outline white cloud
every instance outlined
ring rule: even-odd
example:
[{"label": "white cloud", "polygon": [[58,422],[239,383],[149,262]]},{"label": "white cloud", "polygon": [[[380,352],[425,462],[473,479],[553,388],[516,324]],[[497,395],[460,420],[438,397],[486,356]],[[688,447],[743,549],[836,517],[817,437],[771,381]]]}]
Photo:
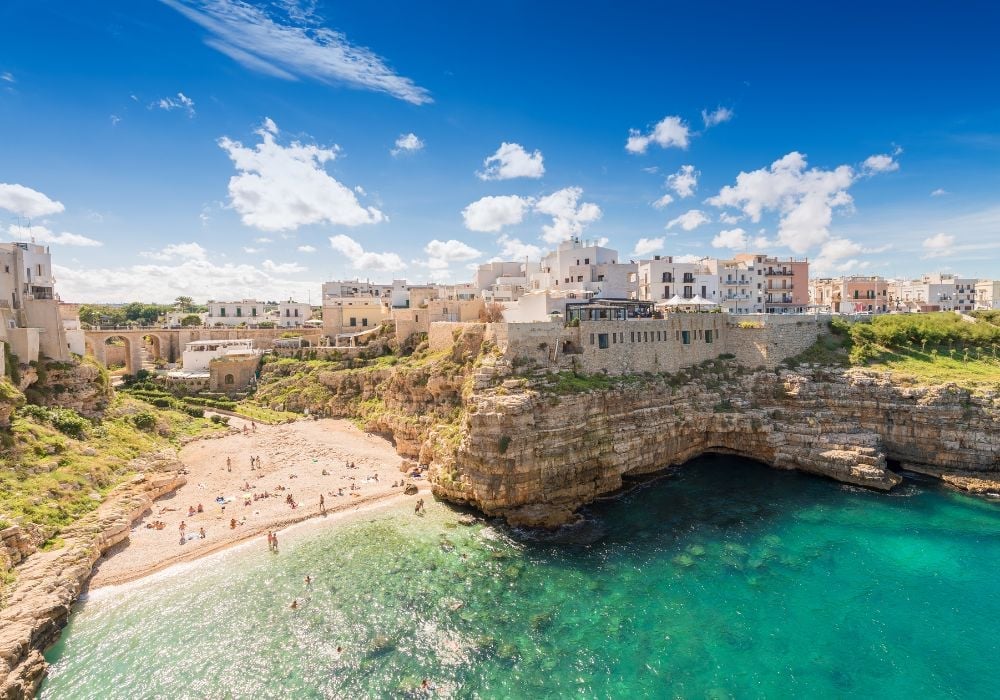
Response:
[{"label": "white cloud", "polygon": [[294,141],[287,147],[276,142],[277,126],[269,117],[257,132],[263,141],[251,148],[225,137],[219,139],[219,145],[232,159],[238,174],[230,179],[228,188],[232,206],[239,213],[244,224],[266,231],[293,230],[308,224],[327,223],[353,226],[380,222],[386,218],[377,208],[361,206],[354,192],[329,175],[324,169],[324,164],[336,158],[340,147],[324,148]]},{"label": "white cloud", "polygon": [[19,215],[31,218],[55,214],[63,212],[65,208],[62,203],[51,199],[44,194],[28,187],[17,184],[0,183],[0,209],[4,209]]},{"label": "white cloud", "polygon": [[300,264],[294,263],[274,263],[271,259],[266,259],[261,263],[261,267],[266,271],[277,274],[287,274],[304,272],[306,268]]},{"label": "white cloud", "polygon": [[678,263],[691,263],[698,262],[704,259],[702,256],[691,254],[687,254],[683,255],[674,257],[674,261]]},{"label": "white cloud", "polygon": [[543,252],[539,246],[525,243],[516,238],[511,238],[502,233],[497,240],[501,247],[500,251],[500,255],[496,260],[521,260],[526,259],[535,260],[540,259]]},{"label": "white cloud", "polygon": [[15,83],[16,81],[12,73],[8,72],[0,73],[0,80],[10,83]]},{"label": "white cloud", "polygon": [[682,165],[680,169],[675,173],[667,177],[666,181],[667,187],[675,192],[680,198],[684,198],[692,196],[696,188],[700,172],[695,170],[693,165]]},{"label": "white cloud", "polygon": [[674,201],[673,195],[668,194],[664,194],[664,195],[654,202],[653,202],[652,206],[658,209],[662,209],[666,207]]},{"label": "white cloud", "polygon": [[273,242],[271,238],[265,237],[256,237],[254,240],[255,243],[262,244],[267,244]]},{"label": "white cloud", "polygon": [[937,197],[946,195],[951,193],[941,188],[939,188],[934,190],[930,193],[932,197]]},{"label": "white cloud", "polygon": [[466,228],[473,231],[490,232],[498,232],[505,226],[519,224],[524,218],[525,214],[532,204],[534,200],[514,195],[505,195],[501,196],[486,196],[468,205],[462,213]]},{"label": "white cloud", "polygon": [[691,231],[706,223],[710,223],[710,218],[703,212],[696,209],[692,209],[677,217],[668,222],[666,228],[669,229],[679,226],[686,231]]},{"label": "white cloud", "polygon": [[635,129],[630,130],[626,146],[626,150],[631,153],[645,153],[651,144],[656,144],[663,148],[675,147],[685,149],[689,146],[690,132],[688,125],[678,116],[667,116],[654,126],[652,132],[645,134]]},{"label": "white cloud", "polygon": [[427,254],[433,258],[438,258],[449,261],[466,261],[479,257],[483,254],[474,248],[460,241],[452,239],[445,241],[435,240],[429,242],[424,249]]},{"label": "white cloud", "polygon": [[743,217],[741,216],[733,215],[726,212],[722,212],[719,217],[719,221],[722,223],[731,225],[739,223]]},{"label": "white cloud", "polygon": [[40,244],[52,244],[83,247],[99,247],[104,244],[100,241],[78,234],[67,232],[55,233],[45,226],[35,225],[30,227],[15,225],[10,225],[8,231],[11,237],[16,240],[33,240]]},{"label": "white cloud", "polygon": [[165,97],[149,105],[149,109],[157,108],[165,111],[182,110],[187,112],[189,118],[193,118],[196,114],[194,101],[179,91],[175,97]]},{"label": "white cloud", "polygon": [[166,261],[177,259],[185,259],[204,260],[207,256],[207,251],[199,244],[195,242],[171,244],[158,251],[145,251],[140,253],[140,256],[151,259]]},{"label": "white cloud", "polygon": [[322,281],[306,279],[300,274],[285,276],[273,273],[251,264],[217,264],[206,257],[183,257],[171,262],[161,262],[106,268],[89,266],[77,268],[53,264],[55,275],[58,279],[58,292],[64,300],[80,303],[122,302],[135,301],[138,294],[144,302],[170,303],[180,294],[200,300],[224,298],[281,298],[290,295],[304,299],[318,288]]},{"label": "white cloud", "polygon": [[345,256],[353,267],[360,270],[397,271],[405,269],[406,265],[398,254],[389,252],[379,253],[365,251],[359,243],[348,236],[341,234],[329,238],[330,247]]},{"label": "white cloud", "polygon": [[718,194],[705,201],[717,207],[737,207],[755,223],[759,222],[764,211],[777,211],[780,216],[778,235],[780,243],[787,246],[795,253],[801,253],[828,240],[833,209],[850,208],[853,201],[847,190],[855,182],[855,174],[851,166],[843,165],[832,170],[806,169],[806,157],[798,152],[791,152],[766,168],[738,174],[735,185],[723,187]]},{"label": "white cloud", "polygon": [[722,123],[730,121],[734,115],[732,110],[723,106],[719,106],[715,111],[702,110],[702,118],[706,129]]},{"label": "white cloud", "polygon": [[116,126],[121,122],[121,118],[119,116],[112,114],[109,118],[112,125],[112,126]]},{"label": "white cloud", "polygon": [[845,238],[835,238],[827,241],[820,250],[819,257],[836,260],[858,255],[865,251],[861,245],[855,242]]},{"label": "white cloud", "polygon": [[924,258],[944,257],[952,254],[954,251],[955,236],[943,233],[938,233],[923,240],[922,245],[925,252]]},{"label": "white cloud", "polygon": [[297,252],[310,253],[316,252],[317,249],[311,245],[302,245],[297,247]]},{"label": "white cloud", "polygon": [[581,234],[587,225],[601,218],[602,212],[599,206],[593,203],[578,202],[583,193],[582,187],[566,187],[540,199],[535,204],[535,211],[552,216],[552,223],[543,227],[542,239],[549,244],[555,244]]},{"label": "white cloud", "polygon": [[523,177],[536,179],[542,177],[545,172],[541,150],[537,150],[529,154],[520,144],[503,142],[494,154],[486,158],[483,164],[484,170],[476,173],[479,178],[485,180],[502,180]]},{"label": "white cloud", "polygon": [[634,250],[634,254],[636,257],[640,257],[648,255],[662,249],[664,244],[664,237],[650,238],[643,237],[637,241]]},{"label": "white cloud", "polygon": [[423,141],[413,133],[411,132],[399,136],[395,142],[395,148],[391,149],[390,153],[394,156],[407,153],[413,153],[423,149],[425,145]]},{"label": "white cloud", "polygon": [[239,0],[160,0],[210,32],[207,44],[252,70],[287,80],[305,77],[328,83],[342,83],[353,87],[382,92],[416,105],[432,102],[428,91],[407,78],[398,75],[390,69],[382,58],[366,48],[351,44],[343,33],[320,26],[312,20],[303,21],[313,13],[287,12],[285,18],[275,17],[274,7],[271,12]]},{"label": "white cloud", "polygon": [[741,250],[747,247],[748,241],[745,230],[741,228],[737,228],[729,230],[723,230],[712,239],[711,244],[713,248],[727,248],[735,250]]},{"label": "white cloud", "polygon": [[243,246],[242,249],[244,253],[251,254],[255,254],[263,252],[264,249],[247,246]]},{"label": "white cloud", "polygon": [[899,164],[894,155],[886,154],[878,154],[870,156],[863,161],[862,166],[862,170],[867,174],[871,175],[875,174],[895,171],[899,170]]}]

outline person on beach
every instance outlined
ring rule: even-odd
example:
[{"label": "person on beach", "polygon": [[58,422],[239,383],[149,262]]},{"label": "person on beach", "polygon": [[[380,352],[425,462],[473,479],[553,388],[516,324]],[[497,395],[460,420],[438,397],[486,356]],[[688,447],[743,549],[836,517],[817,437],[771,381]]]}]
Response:
[{"label": "person on beach", "polygon": [[276,532],[272,535],[273,550],[276,554],[278,551],[278,536]]},{"label": "person on beach", "polygon": [[312,580],[310,575],[307,574],[304,580],[307,587],[311,585]]},{"label": "person on beach", "polygon": [[233,529],[235,529],[237,525],[236,520],[235,518],[231,518],[230,524],[230,528]]},{"label": "person on beach", "polygon": [[295,611],[298,607],[297,599],[293,599],[292,604],[291,602],[290,608]]},{"label": "person on beach", "polygon": [[421,497],[416,503],[415,508],[415,514],[422,514],[425,510],[424,506],[424,502]]},{"label": "person on beach", "polygon": [[267,539],[268,549],[272,552],[274,547],[273,542],[273,535],[271,531],[268,531],[267,535]]},{"label": "person on beach", "polygon": [[227,468],[227,472],[231,472],[231,466],[232,462],[231,457],[227,457],[226,464]]},{"label": "person on beach", "polygon": [[251,421],[252,432],[256,433],[256,427],[257,429],[256,423],[253,421]]},{"label": "person on beach", "polygon": [[326,514],[325,501],[322,492],[319,497],[319,505],[320,513],[324,515]]},{"label": "person on beach", "polygon": [[200,539],[205,539],[206,537],[206,532],[204,528],[205,527],[200,527],[199,530]]}]

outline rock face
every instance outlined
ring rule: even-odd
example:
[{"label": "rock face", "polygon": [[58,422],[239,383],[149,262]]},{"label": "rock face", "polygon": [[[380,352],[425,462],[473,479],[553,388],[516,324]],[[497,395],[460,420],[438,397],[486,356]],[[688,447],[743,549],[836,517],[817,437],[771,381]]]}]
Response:
[{"label": "rock face", "polygon": [[0,699],[11,700],[33,696],[44,674],[46,666],[41,651],[56,638],[69,617],[70,609],[90,575],[94,564],[104,551],[127,538],[132,522],[151,506],[153,500],[183,484],[185,478],[178,473],[182,465],[171,453],[134,461],[133,467],[141,473],[130,482],[116,489],[99,508],[62,532],[63,546],[55,550],[33,553],[16,570],[17,580],[0,613]]},{"label": "rock face", "polygon": [[487,513],[506,517],[513,524],[550,527],[569,522],[576,508],[622,487],[623,477],[654,472],[707,452],[731,453],[759,460],[777,468],[795,469],[870,488],[889,490],[902,479],[887,467],[887,460],[939,476],[950,475],[950,482],[961,486],[961,474],[979,477],[973,484],[981,490],[1000,479],[1000,399],[996,393],[973,394],[957,387],[905,387],[876,374],[823,370],[794,371],[782,370],[728,376],[711,375],[674,385],[668,379],[651,377],[616,388],[557,394],[529,384],[516,390],[509,379],[499,387],[476,392],[471,398],[463,439],[452,460],[433,465],[430,476],[435,493],[447,499],[469,503]]},{"label": "rock face", "polygon": [[37,372],[37,381],[28,389],[34,402],[47,406],[55,406],[72,409],[84,416],[94,418],[101,416],[112,398],[112,391],[106,377],[98,366],[90,362],[74,362],[47,362],[43,370]]}]

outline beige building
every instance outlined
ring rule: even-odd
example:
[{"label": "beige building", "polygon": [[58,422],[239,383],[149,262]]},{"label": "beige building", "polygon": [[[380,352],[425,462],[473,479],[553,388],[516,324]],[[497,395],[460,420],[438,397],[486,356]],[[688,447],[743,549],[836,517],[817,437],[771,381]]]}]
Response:
[{"label": "beige building", "polygon": [[238,326],[242,324],[249,326],[256,325],[266,319],[264,303],[251,299],[245,299],[241,301],[225,302],[212,301],[208,302],[209,311],[204,323],[209,326],[221,325],[226,326]]},{"label": "beige building", "polygon": [[975,297],[974,308],[977,310],[993,310],[1000,309],[1000,281],[988,280],[979,280],[975,286]]},{"label": "beige building", "polygon": [[20,362],[25,363],[37,360],[41,356],[62,361],[70,359],[63,322],[54,290],[55,280],[52,274],[50,251],[47,247],[25,242],[0,243],[0,339],[7,343]]},{"label": "beige building", "polygon": [[810,280],[809,289],[810,303],[821,311],[846,314],[855,313],[884,313],[889,311],[891,303],[890,282],[879,276],[846,276],[838,278],[819,278]]},{"label": "beige building", "polygon": [[401,343],[414,334],[429,332],[430,324],[436,322],[469,322],[478,321],[481,313],[485,307],[482,299],[475,298],[470,300],[463,300],[433,299],[425,302],[423,306],[417,308],[393,309],[392,316],[395,322],[396,340]]},{"label": "beige building", "polygon": [[391,308],[382,297],[372,296],[359,296],[355,297],[338,297],[324,298],[323,305],[323,333],[333,340],[337,335],[362,332],[373,329],[391,318]]}]

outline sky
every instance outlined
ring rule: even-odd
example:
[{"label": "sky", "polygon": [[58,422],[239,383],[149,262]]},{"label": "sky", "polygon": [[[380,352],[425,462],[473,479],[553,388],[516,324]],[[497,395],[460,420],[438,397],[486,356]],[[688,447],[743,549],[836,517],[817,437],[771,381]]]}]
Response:
[{"label": "sky", "polygon": [[840,3],[789,3],[335,2],[331,0],[4,0],[0,10],[0,223],[3,238],[50,244],[59,294],[68,302],[294,298],[319,302],[321,281],[334,279],[465,281],[483,261],[534,259],[570,236],[602,242],[634,260],[659,254],[687,258],[752,251],[810,259],[812,275],[868,274],[903,277],[941,270],[986,279],[1000,274],[1000,5],[982,2]]}]

